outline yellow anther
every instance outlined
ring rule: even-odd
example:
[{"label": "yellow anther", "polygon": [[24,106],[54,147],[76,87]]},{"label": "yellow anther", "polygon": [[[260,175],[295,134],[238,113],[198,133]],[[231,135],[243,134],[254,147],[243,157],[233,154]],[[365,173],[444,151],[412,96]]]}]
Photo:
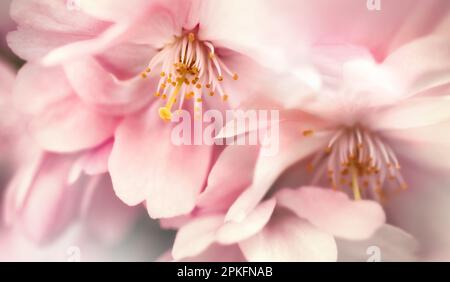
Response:
[{"label": "yellow anther", "polygon": [[172,115],[171,110],[166,107],[163,107],[159,108],[159,115],[162,120],[166,121],[170,121],[172,119]]},{"label": "yellow anther", "polygon": [[194,33],[190,33],[189,32],[188,37],[189,42],[194,42],[195,40],[195,34]]},{"label": "yellow anther", "polygon": [[313,130],[304,130],[303,132],[303,136],[308,137],[309,137],[313,136],[314,132]]},{"label": "yellow anther", "polygon": [[238,74],[236,73],[233,74],[233,79],[236,80],[240,79],[239,78]]},{"label": "yellow anther", "polygon": [[184,79],[179,79],[175,89],[164,107],[159,108],[159,114],[160,118],[166,121],[170,121],[172,117],[172,115],[171,110],[174,104],[177,100],[177,97],[181,88]]},{"label": "yellow anther", "polygon": [[225,94],[223,97],[223,101],[225,102],[228,101],[228,95]]},{"label": "yellow anther", "polygon": [[185,95],[187,96],[185,98],[188,100],[192,98],[193,96],[194,98],[194,94],[195,93],[191,92]]},{"label": "yellow anther", "polygon": [[221,75],[217,77],[218,81],[223,81],[224,77],[223,79],[223,75],[222,77]]},{"label": "yellow anther", "polygon": [[161,72],[160,75],[162,77],[163,77],[167,74],[165,72]]}]

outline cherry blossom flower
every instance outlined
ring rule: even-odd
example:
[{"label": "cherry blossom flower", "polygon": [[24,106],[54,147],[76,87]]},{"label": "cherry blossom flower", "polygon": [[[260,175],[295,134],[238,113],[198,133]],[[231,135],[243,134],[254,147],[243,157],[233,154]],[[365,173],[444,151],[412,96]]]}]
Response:
[{"label": "cherry blossom flower", "polygon": [[[327,47],[319,52],[319,59],[326,63],[322,67],[322,77],[327,79],[313,102],[302,105],[304,112],[290,113],[288,118],[280,126],[280,154],[275,157],[262,157],[258,160],[253,184],[238,200],[230,210],[228,218],[238,219],[244,217],[246,212],[259,201],[282,172],[302,159],[306,168],[312,172],[309,177],[311,184],[331,187],[335,189],[343,189],[347,186],[356,200],[366,197],[373,198],[383,202],[388,195],[406,189],[417,182],[408,183],[408,178],[415,174],[417,169],[430,168],[445,174],[449,164],[442,158],[433,157],[435,150],[443,154],[448,153],[447,137],[440,137],[449,119],[447,108],[449,99],[445,90],[448,79],[449,67],[444,63],[449,57],[449,46],[445,38],[436,35],[419,39],[404,46],[388,56],[382,64],[378,64],[359,50],[341,50],[337,47]],[[348,57],[340,58],[342,65],[334,61],[336,54]],[[413,54],[417,59],[416,64],[407,62]],[[326,57],[329,51],[334,57]],[[432,49],[434,57],[429,56]]]},{"label": "cherry blossom flower", "polygon": [[[411,260],[415,258],[416,242],[412,236],[393,226],[385,223],[384,213],[380,205],[373,201],[365,200],[354,202],[345,193],[314,187],[301,187],[297,189],[291,189],[280,187],[274,195],[263,201],[241,222],[225,221],[225,215],[229,207],[252,180],[252,169],[258,155],[258,148],[242,148],[230,146],[220,155],[208,180],[210,184],[200,196],[196,210],[191,214],[184,217],[162,220],[162,227],[179,229],[173,248],[162,260],[213,261],[331,261],[342,260],[366,260],[366,250],[362,248],[375,244],[382,245],[386,260]],[[233,160],[238,156],[242,161],[241,166],[235,166]],[[227,176],[220,173],[226,171]]]},{"label": "cherry blossom flower", "polygon": [[[33,138],[46,150],[59,153],[71,153],[92,149],[109,140],[114,140],[109,160],[109,170],[117,196],[128,205],[145,203],[151,217],[155,218],[175,216],[190,212],[194,206],[196,197],[203,187],[214,154],[212,146],[174,146],[170,140],[173,124],[167,122],[180,108],[199,114],[204,103],[208,108],[225,109],[224,99],[235,105],[257,93],[267,79],[267,70],[261,66],[269,64],[271,52],[267,51],[275,25],[266,21],[268,13],[275,13],[277,9],[276,1],[145,1],[135,0],[125,3],[121,1],[78,1],[79,9],[68,9],[63,1],[29,1],[15,0],[11,7],[11,16],[18,24],[18,29],[7,36],[9,44],[16,54],[29,62],[19,72],[15,90],[15,96],[19,107],[33,116],[30,127]],[[195,173],[186,173],[186,168],[195,168]],[[254,13],[246,13],[250,9],[256,9]]]}]

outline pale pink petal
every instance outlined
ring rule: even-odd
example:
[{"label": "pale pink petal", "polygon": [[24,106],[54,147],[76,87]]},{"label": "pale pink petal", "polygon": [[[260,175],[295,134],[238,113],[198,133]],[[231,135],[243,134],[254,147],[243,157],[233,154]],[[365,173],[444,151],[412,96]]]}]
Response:
[{"label": "pale pink petal", "polygon": [[[133,12],[119,18],[118,22],[97,36],[91,39],[80,41],[58,48],[47,55],[43,60],[44,64],[50,65],[80,58],[87,55],[95,55],[101,53],[117,44],[127,42],[147,45],[149,49],[156,48],[161,48],[172,40],[175,36],[179,36],[182,30],[181,25],[187,12],[189,2],[187,1],[173,3],[170,8],[165,7],[172,3],[157,2],[149,3],[141,0],[137,0],[140,8],[132,8]],[[124,9],[119,12],[123,13],[129,9]],[[109,4],[109,10],[115,6]],[[129,2],[125,7],[130,7]]]},{"label": "pale pink petal", "polygon": [[401,144],[404,143],[411,143],[409,144],[418,143],[423,145],[434,146],[439,146],[446,145],[450,139],[450,120],[448,121],[434,124],[429,126],[425,126],[413,128],[400,129],[386,130],[382,132],[384,138],[390,142],[396,143],[398,140]]},{"label": "pale pink petal", "polygon": [[84,218],[88,229],[96,235],[102,243],[113,244],[120,242],[135,224],[140,207],[129,207],[122,202],[116,197],[108,176],[103,176],[101,180],[96,187],[90,200],[90,205],[87,210]]},{"label": "pale pink petal", "polygon": [[[274,72],[270,67],[265,67],[261,65],[261,61],[239,53],[234,50],[223,50],[218,47],[216,53],[231,72],[238,75],[238,80],[226,79],[222,82],[222,86],[225,90],[229,97],[225,106],[235,109],[259,109],[265,106],[270,109],[274,109],[274,103],[270,100],[281,94],[273,95],[274,91],[282,93],[280,86],[273,81],[278,82],[278,77],[275,77]],[[224,106],[222,99],[207,99],[206,101],[212,106],[217,109]]]},{"label": "pale pink petal", "polygon": [[14,103],[16,108],[25,113],[34,114],[38,114],[44,111],[54,103],[65,99],[73,95],[73,91],[69,84],[62,68],[57,67],[51,68],[46,68],[35,64],[27,63],[19,71],[16,80],[13,92]]},{"label": "pale pink petal", "polygon": [[[431,253],[445,250],[449,250],[450,242],[450,230],[447,223],[450,222],[450,190],[448,189],[450,181],[448,170],[440,173],[433,169],[425,169],[415,166],[408,167],[404,164],[402,167],[405,179],[408,179],[409,188],[405,191],[402,191],[389,197],[385,208],[391,223],[411,234],[419,241],[421,253]],[[445,158],[438,154],[435,158]]]},{"label": "pale pink petal", "polygon": [[345,193],[324,188],[306,187],[302,187],[297,189],[284,189],[277,193],[277,199],[280,205],[285,207],[291,210],[298,216],[307,220],[319,229],[339,237],[354,240],[361,240],[370,237],[378,228],[384,224],[385,220],[383,209],[379,204],[373,201],[364,200],[354,201],[350,199]]},{"label": "pale pink petal", "polygon": [[84,172],[89,175],[94,175],[108,172],[108,160],[113,146],[113,142],[112,140],[105,143],[85,154],[82,160],[83,168]]},{"label": "pale pink petal", "polygon": [[65,72],[76,93],[82,100],[100,110],[108,113],[119,114],[127,114],[137,110],[148,104],[153,98],[152,89],[156,89],[156,79],[143,80],[139,78],[126,81],[119,81],[109,72],[100,65],[95,59],[89,58],[70,63],[64,65]]},{"label": "pale pink petal", "polygon": [[111,153],[113,142],[114,141],[110,140],[102,144],[96,148],[93,148],[82,154],[74,163],[69,174],[68,180],[69,184],[75,183],[84,173],[87,175],[93,176],[109,172],[108,171],[108,162],[110,153]]},{"label": "pale pink petal", "polygon": [[248,213],[253,209],[264,196],[272,185],[284,170],[318,150],[325,147],[325,143],[328,139],[328,134],[315,133],[318,136],[302,136],[303,130],[311,130],[306,121],[304,122],[288,122],[280,124],[280,128],[279,153],[274,156],[268,156],[260,155],[257,161],[252,185],[245,191],[241,195],[231,207],[226,216],[227,220],[239,221],[243,220]]},{"label": "pale pink petal", "polygon": [[277,211],[264,229],[252,237],[239,243],[239,245],[245,257],[250,261],[337,261],[337,249],[335,241],[332,235],[321,231],[306,221],[287,211]]},{"label": "pale pink petal", "polygon": [[450,104],[450,96],[444,96],[442,97],[428,97],[412,98],[381,110],[371,116],[368,121],[371,125],[373,129],[389,130],[400,129],[406,129],[433,125],[437,123],[447,122],[450,121],[450,112],[447,110]]},{"label": "pale pink petal", "polygon": [[29,27],[19,27],[17,31],[9,32],[6,38],[9,47],[13,50],[16,55],[25,60],[35,62],[42,59],[47,54],[54,49],[70,43],[89,39],[88,35],[65,33],[57,33],[33,29]]},{"label": "pale pink petal", "polygon": [[38,172],[46,154],[42,152],[37,152],[35,156],[30,156],[30,158],[25,164],[18,168],[13,178],[8,185],[4,193],[4,206],[2,206],[2,219],[8,226],[14,223],[18,211],[22,209],[30,189],[35,178]]},{"label": "pale pink petal", "polygon": [[212,154],[212,147],[199,145],[173,145],[171,137],[173,124],[167,123],[161,120],[157,112],[157,104],[147,111],[125,119],[116,132],[114,145],[109,162],[109,168],[116,193],[127,205],[135,205],[146,201],[148,211],[152,218],[171,217],[190,212],[194,207],[197,196],[203,187],[209,168],[209,164]]},{"label": "pale pink petal", "polygon": [[[253,170],[259,150],[258,146],[251,145],[247,146],[237,146],[231,145],[226,147],[217,160],[211,170],[208,177],[208,183],[206,188],[200,195],[197,202],[197,206],[203,209],[227,209],[237,197],[239,193],[249,185],[250,185],[253,175]],[[235,162],[238,158],[239,162]]]},{"label": "pale pink petal", "polygon": [[151,52],[156,50],[145,45],[128,43],[116,45],[96,56],[98,63],[108,72],[113,74],[118,80],[126,80],[140,74],[144,70],[155,53]]},{"label": "pale pink petal", "polygon": [[89,16],[80,11],[70,9],[65,3],[69,1],[47,0],[14,0],[11,5],[10,12],[11,16],[19,25],[33,28],[34,29],[59,33],[84,34],[94,34],[104,29],[107,23]]},{"label": "pale pink petal", "polygon": [[393,72],[396,76],[396,80],[401,86],[402,97],[410,97],[422,91],[450,82],[450,65],[446,62],[450,61],[450,44],[446,38],[442,36],[428,36],[414,41],[400,48],[388,56],[382,66]]},{"label": "pale pink petal", "polygon": [[8,44],[21,57],[28,60],[35,60],[40,59],[53,49],[70,43],[90,38],[104,31],[110,24],[106,22],[93,18],[80,11],[70,9],[67,5],[66,1],[48,0],[40,1],[31,1],[15,0],[11,6],[11,16],[19,25],[18,30],[8,35]]},{"label": "pale pink petal", "polygon": [[73,183],[83,172],[89,175],[96,175],[108,172],[108,160],[112,150],[113,140],[109,140],[99,146],[88,151],[84,153],[77,159],[72,168],[71,174],[69,177],[69,182]]},{"label": "pale pink petal", "polygon": [[50,108],[40,114],[33,119],[30,124],[30,129],[33,136],[38,143],[44,148],[51,151],[60,152],[72,152],[97,146],[108,139],[111,138],[118,123],[118,118],[101,114],[89,108],[75,96],[53,104]]},{"label": "pale pink petal", "polygon": [[418,242],[411,235],[397,227],[387,224],[386,224],[381,227],[369,238],[363,241],[345,240],[337,240],[338,252],[338,261],[377,262],[387,262],[392,261],[396,262],[403,261],[416,261],[418,257]]},{"label": "pale pink petal", "polygon": [[182,227],[182,226],[186,224],[194,218],[195,217],[191,214],[187,214],[189,215],[182,215],[170,218],[163,218],[159,220],[161,228],[166,229],[178,229]]},{"label": "pale pink petal", "polygon": [[153,1],[150,6],[145,9],[145,6],[140,14],[131,24],[129,32],[127,34],[127,41],[140,44],[145,44],[157,49],[162,48],[167,44],[173,41],[174,37],[181,36],[183,31],[182,26],[186,18],[191,1],[167,0]]},{"label": "pale pink petal", "polygon": [[191,221],[191,222],[180,228],[176,236],[172,251],[173,258],[177,260],[190,257],[195,256],[201,253],[214,243],[216,237],[215,236],[217,229],[224,223],[224,219],[223,215],[211,215],[209,216],[200,217]]},{"label": "pale pink petal", "polygon": [[78,210],[77,199],[80,199],[82,191],[79,187],[67,185],[67,176],[73,161],[71,157],[52,155],[48,155],[40,167],[39,171],[34,180],[32,185],[29,190],[26,200],[20,214],[20,220],[24,226],[26,233],[34,240],[40,242],[48,240],[55,236],[64,229],[67,225],[77,214]]},{"label": "pale pink petal", "polygon": [[75,42],[62,46],[50,51],[41,61],[45,66],[50,66],[83,58],[85,56],[96,55],[113,46],[125,40],[126,33],[129,31],[129,23],[120,23],[112,26],[95,38]]},{"label": "pale pink petal", "polygon": [[288,9],[291,1],[283,5],[279,5],[278,1],[268,0],[249,0],[245,1],[233,0],[227,1],[199,1],[193,5],[187,24],[193,27],[195,22],[199,21],[199,38],[203,40],[207,40],[213,43],[214,45],[233,50],[257,60],[262,64],[269,65],[277,60],[280,55],[278,51],[270,47],[280,39],[286,38],[279,31],[287,27],[283,20],[277,21],[267,21],[267,18],[281,18],[285,16],[284,12]]},{"label": "pale pink petal", "polygon": [[109,21],[119,21],[128,20],[133,17],[134,17],[142,11],[142,7],[146,8],[146,5],[152,4],[158,1],[138,0],[131,0],[126,2],[119,0],[106,0],[88,1],[84,0],[79,2],[80,6],[79,7],[81,11],[94,17],[102,19]]},{"label": "pale pink petal", "polygon": [[270,219],[275,208],[276,203],[275,199],[271,199],[264,202],[260,204],[246,217],[244,221],[240,222],[226,222],[217,232],[217,242],[224,244],[230,244],[239,242],[248,238],[261,231]]},{"label": "pale pink petal", "polygon": [[394,151],[401,160],[402,168],[405,161],[406,161],[415,165],[414,169],[425,170],[434,170],[435,172],[446,173],[450,167],[448,160],[450,157],[450,146],[447,128],[449,127],[450,121],[432,126],[412,129],[401,131],[398,130],[391,133],[395,136],[389,135],[389,144]]},{"label": "pale pink petal", "polygon": [[[375,1],[369,3],[381,3],[381,10],[368,10],[367,1],[351,0],[344,5],[338,2],[328,0],[308,1],[297,1],[295,6],[290,9],[297,17],[290,15],[291,21],[299,34],[304,35],[300,39],[314,43],[318,42],[331,44],[336,43],[364,46],[368,49],[381,61],[392,50],[410,41],[431,31],[445,16],[445,12],[448,2],[444,0],[420,1],[421,0]],[[356,20],[360,24],[355,24]]]}]

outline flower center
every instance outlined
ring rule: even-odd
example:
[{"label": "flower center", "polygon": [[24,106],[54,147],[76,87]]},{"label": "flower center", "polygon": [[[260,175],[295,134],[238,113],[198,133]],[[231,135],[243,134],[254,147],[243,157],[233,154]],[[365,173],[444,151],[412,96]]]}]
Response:
[{"label": "flower center", "polygon": [[[313,178],[312,183],[316,184],[326,176],[333,189],[340,189],[346,186],[350,187],[355,199],[358,200],[362,198],[362,193],[370,197],[374,192],[380,201],[385,201],[386,197],[384,188],[388,187],[400,190],[407,189],[407,185],[400,172],[401,167],[393,150],[376,135],[358,126],[349,128],[343,128],[336,132],[330,140],[325,150],[316,154],[308,165],[308,171],[315,171]],[[307,136],[310,131],[305,131],[303,135]]]},{"label": "flower center", "polygon": [[160,68],[160,80],[156,91],[155,96],[167,101],[165,105],[159,109],[159,114],[162,119],[166,121],[170,121],[172,117],[172,109],[178,101],[178,109],[181,110],[185,100],[193,99],[194,110],[197,114],[201,111],[202,103],[202,98],[205,92],[211,97],[218,93],[224,102],[228,100],[228,96],[224,91],[223,85],[220,83],[224,80],[224,76],[230,77],[234,80],[238,80],[238,75],[232,72],[216,53],[214,46],[209,42],[196,40],[195,33],[191,32],[178,38],[172,43],[167,45],[163,48],[153,57],[145,70],[141,73],[141,77],[145,79],[153,69]]}]

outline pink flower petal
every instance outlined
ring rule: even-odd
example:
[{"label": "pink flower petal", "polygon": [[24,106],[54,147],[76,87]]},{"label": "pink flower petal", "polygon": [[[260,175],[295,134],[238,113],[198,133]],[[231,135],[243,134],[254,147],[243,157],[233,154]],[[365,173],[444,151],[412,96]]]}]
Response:
[{"label": "pink flower petal", "polygon": [[[130,13],[124,14],[132,4],[127,3],[126,8],[119,11],[123,16],[117,18],[116,23],[97,36],[87,40],[75,42],[61,47],[52,51],[43,59],[43,63],[47,65],[51,65],[76,59],[79,59],[87,55],[97,55],[114,46],[126,42],[148,45],[149,49],[162,47],[169,42],[175,36],[179,36],[182,30],[181,25],[188,8],[189,2],[185,1],[181,2],[177,1],[169,9],[163,4],[169,4],[162,1],[158,3],[139,0],[132,0],[140,3],[135,4],[140,5],[138,10],[135,5]],[[103,11],[111,10],[115,4],[108,3],[108,9],[104,9]],[[177,9],[183,13],[176,13]],[[124,7],[121,2],[120,7]],[[92,7],[87,7],[88,11]],[[150,28],[153,32],[148,32]],[[85,4],[89,6],[92,4]]]},{"label": "pink flower petal", "polygon": [[136,221],[140,207],[129,207],[122,202],[116,197],[108,176],[104,176],[98,184],[90,200],[90,205],[86,212],[85,217],[86,224],[90,232],[93,232],[103,243],[110,244],[119,243],[132,228]]},{"label": "pink flower petal", "polygon": [[30,129],[33,136],[42,147],[48,150],[58,152],[73,152],[97,146],[111,137],[118,123],[118,118],[110,116],[103,115],[91,109],[83,103],[76,97],[71,97],[57,103],[52,104],[51,108],[34,118],[30,124]]},{"label": "pink flower petal", "polygon": [[129,29],[129,25],[126,23],[120,23],[112,26],[98,36],[91,39],[78,41],[62,46],[50,51],[41,61],[44,65],[49,66],[55,65],[74,60],[80,59],[84,57],[98,54],[119,43],[124,40],[125,35]]},{"label": "pink flower petal", "polygon": [[[405,163],[415,164],[413,170],[433,170],[434,172],[446,174],[450,168],[450,163],[447,161],[450,156],[449,129],[450,125],[450,121],[444,123],[440,123],[435,125],[403,130],[392,130],[385,133],[389,141],[390,146],[400,160],[400,164],[402,165],[402,171],[406,172]],[[409,184],[412,182],[404,175]]]},{"label": "pink flower petal", "polygon": [[239,221],[243,220],[265,195],[271,186],[284,170],[296,162],[301,160],[316,151],[324,147],[328,139],[326,133],[319,136],[312,136],[306,137],[302,135],[302,128],[307,128],[307,123],[288,122],[280,124],[280,150],[278,154],[274,156],[266,156],[260,155],[256,164],[255,173],[253,180],[253,184],[245,191],[241,195],[231,207],[228,212],[226,218],[228,220]]},{"label": "pink flower petal", "polygon": [[[232,145],[225,148],[214,165],[208,177],[208,185],[200,195],[196,205],[203,209],[227,209],[237,197],[239,193],[249,185],[252,179],[254,166],[259,150],[259,146],[234,146]],[[239,158],[239,162],[235,161]]]},{"label": "pink flower petal", "polygon": [[293,214],[286,211],[277,211],[266,227],[261,231],[252,237],[239,243],[239,245],[246,258],[250,261],[336,261],[337,257],[337,253],[336,244],[332,235],[321,231],[309,223],[305,220],[299,218]]},{"label": "pink flower petal", "polygon": [[153,94],[149,93],[149,89],[156,89],[156,79],[143,80],[139,78],[126,81],[119,81],[109,72],[105,69],[95,59],[89,58],[66,64],[64,66],[66,74],[77,95],[84,101],[99,110],[112,114],[127,114],[136,111],[149,103],[153,98]]},{"label": "pink flower petal", "polygon": [[409,234],[399,228],[386,224],[381,227],[369,238],[363,241],[337,240],[338,250],[338,261],[357,261],[361,262],[368,261],[380,261],[387,262],[392,261],[396,262],[403,261],[417,261],[418,242]]},{"label": "pink flower petal", "polygon": [[[269,24],[266,20],[269,17],[284,16],[284,10],[280,8],[277,1],[268,1],[248,0],[244,2],[237,0],[231,0],[227,1],[199,1],[198,6],[194,4],[187,22],[188,26],[193,26],[197,19],[200,25],[199,34],[199,39],[211,41],[216,46],[224,47],[246,55],[255,59],[260,59],[260,62],[268,62],[273,52],[266,46],[274,42],[273,37],[278,39],[279,31],[285,25],[279,25],[277,21],[273,21]],[[255,11],[249,14],[248,11]]]},{"label": "pink flower petal", "polygon": [[13,50],[16,55],[25,60],[33,62],[36,62],[40,60],[51,51],[62,46],[78,41],[86,40],[90,38],[88,35],[84,34],[58,33],[33,29],[29,27],[21,27],[19,30],[8,33],[6,38],[9,47]]},{"label": "pink flower petal", "polygon": [[191,222],[180,228],[175,239],[172,251],[172,255],[175,260],[177,260],[189,257],[195,256],[201,253],[214,243],[216,237],[215,236],[217,229],[224,223],[224,219],[222,215],[212,215],[208,216],[200,217],[191,221]]},{"label": "pink flower petal", "polygon": [[103,19],[109,21],[113,21],[128,20],[141,12],[141,11],[135,7],[144,7],[149,4],[152,4],[156,1],[138,0],[131,0],[126,2],[118,0],[99,0],[95,1],[82,1],[79,8],[84,12],[96,18]]},{"label": "pink flower petal", "polygon": [[239,242],[248,238],[261,231],[270,219],[273,212],[275,208],[276,203],[275,199],[271,199],[264,202],[258,205],[253,212],[252,212],[246,217],[244,221],[238,223],[234,222],[226,222],[217,232],[217,242],[224,244],[230,244]]},{"label": "pink flower petal", "polygon": [[420,92],[450,82],[450,65],[446,62],[450,61],[450,44],[445,36],[430,36],[418,39],[400,48],[388,56],[383,63],[383,66],[396,74],[396,81],[402,85],[402,97],[404,98],[412,96]]},{"label": "pink flower petal", "polygon": [[[106,25],[106,23],[100,20],[94,18],[79,11],[69,9],[65,2],[69,1],[41,0],[14,0],[11,5],[10,10],[11,17],[20,25],[31,27],[34,29],[49,31],[57,33],[86,34],[90,34],[95,33],[103,29]],[[90,1],[82,1],[86,3]]]},{"label": "pink flower petal", "polygon": [[303,187],[296,189],[284,189],[277,193],[277,199],[280,205],[292,210],[297,215],[302,218],[306,219],[319,229],[339,237],[354,240],[359,240],[369,238],[385,221],[385,216],[382,207],[376,202],[364,200],[355,201],[351,200],[345,193],[326,189],[310,187]]},{"label": "pink flower petal", "polygon": [[38,172],[46,154],[39,151],[34,156],[30,156],[30,159],[23,165],[18,168],[15,175],[6,188],[4,195],[4,206],[2,206],[2,216],[4,221],[8,226],[14,223],[17,214],[23,207],[25,201],[31,188],[33,182]]},{"label": "pink flower petal", "polygon": [[42,164],[38,173],[35,178],[33,183],[29,190],[26,201],[20,213],[21,218],[20,220],[24,226],[26,233],[34,240],[38,242],[43,242],[50,239],[55,236],[65,228],[78,213],[77,199],[80,199],[82,191],[77,187],[67,185],[67,181],[68,173],[73,162],[72,158],[64,156],[48,155]]},{"label": "pink flower petal", "polygon": [[108,160],[112,150],[113,142],[112,140],[106,142],[106,143],[97,148],[92,150],[84,156],[82,160],[84,172],[89,175],[94,175],[108,172]]},{"label": "pink flower petal", "polygon": [[[437,252],[445,250],[446,246],[449,246],[450,230],[447,223],[450,222],[450,190],[448,189],[450,181],[448,170],[439,173],[438,171],[427,169],[418,169],[416,165],[408,167],[403,164],[404,176],[410,186],[408,189],[390,197],[386,204],[386,209],[391,223],[414,236],[419,241],[420,245],[421,255],[425,252]],[[446,159],[437,153],[436,158]]]},{"label": "pink flower petal", "polygon": [[47,110],[53,103],[61,101],[73,95],[73,91],[64,73],[63,69],[58,67],[50,68],[45,68],[36,64],[28,63],[23,66],[19,71],[17,76],[13,94],[14,103],[17,108],[23,112],[31,114],[38,114]]},{"label": "pink flower petal", "polygon": [[[317,1],[295,1],[297,5],[292,6],[291,10],[296,16],[292,24],[303,37],[298,37],[303,41],[329,43],[345,43],[351,45],[366,46],[381,61],[392,50],[432,30],[446,15],[443,8],[448,3],[443,0],[422,1],[418,0],[409,0],[387,1],[381,3],[381,11],[369,11],[365,1],[353,0],[347,1],[346,5],[327,0],[319,0]],[[356,19],[360,21],[358,25],[354,24]],[[298,44],[293,43],[296,48]],[[430,14],[435,15],[430,18]]]},{"label": "pink flower petal", "polygon": [[146,112],[125,119],[116,132],[114,145],[109,162],[109,169],[117,196],[129,205],[136,205],[145,200],[149,214],[152,218],[171,217],[190,212],[194,207],[197,196],[203,187],[209,168],[209,163],[212,155],[212,147],[208,146],[186,145],[177,146],[172,144],[171,135],[173,125],[161,120],[157,112],[157,104]]},{"label": "pink flower petal", "polygon": [[432,125],[438,123],[450,121],[450,112],[447,110],[450,104],[450,97],[443,96],[445,97],[428,97],[412,98],[405,101],[394,106],[385,108],[384,110],[380,110],[377,114],[372,115],[369,121],[373,129],[389,130],[398,129],[407,129]]},{"label": "pink flower petal", "polygon": [[154,54],[152,51],[157,51],[147,45],[128,43],[123,44],[118,44],[96,56],[98,63],[109,73],[113,74],[118,80],[128,80],[140,74],[147,66],[150,59]]}]

